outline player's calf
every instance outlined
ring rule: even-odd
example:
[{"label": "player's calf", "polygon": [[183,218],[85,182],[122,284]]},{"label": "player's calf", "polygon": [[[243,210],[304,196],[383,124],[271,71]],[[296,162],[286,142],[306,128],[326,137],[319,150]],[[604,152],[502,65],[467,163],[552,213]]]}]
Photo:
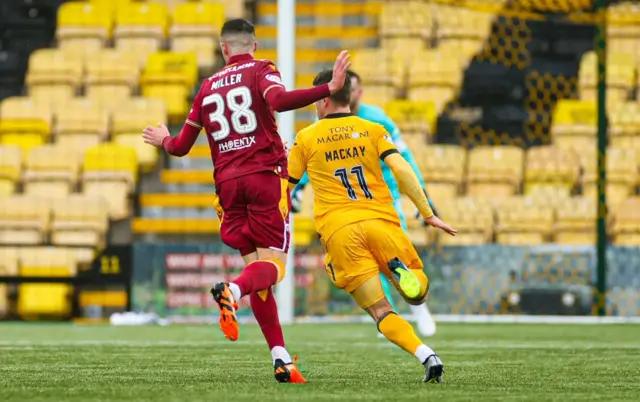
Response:
[{"label": "player's calf", "polygon": [[416,357],[425,368],[425,373],[424,382],[442,382],[442,378],[444,371],[444,367],[441,360],[433,350],[422,342],[417,336],[412,326],[395,312],[392,309],[385,297],[383,299],[367,308],[367,312],[377,321],[378,330],[390,341],[409,353]]}]

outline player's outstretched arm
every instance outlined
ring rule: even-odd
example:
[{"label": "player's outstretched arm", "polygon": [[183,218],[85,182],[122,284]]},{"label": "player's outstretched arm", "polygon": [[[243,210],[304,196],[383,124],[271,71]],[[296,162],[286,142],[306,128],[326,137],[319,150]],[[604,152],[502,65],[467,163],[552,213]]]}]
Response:
[{"label": "player's outstretched arm", "polygon": [[455,236],[457,231],[434,215],[433,211],[430,206],[427,198],[421,186],[419,181],[408,162],[398,153],[391,153],[383,160],[390,168],[404,193],[407,194],[418,209],[425,220],[428,224],[442,230],[451,235]]},{"label": "player's outstretched arm", "polygon": [[179,135],[175,137],[171,137],[168,129],[165,125],[160,123],[157,127],[151,126],[146,127],[143,131],[143,136],[144,142],[154,146],[164,148],[170,155],[177,156],[184,156],[189,152],[196,140],[201,130],[188,123],[184,125]]},{"label": "player's outstretched arm", "polygon": [[312,104],[338,91],[343,87],[350,64],[350,56],[348,51],[344,50],[337,56],[333,71],[333,77],[330,83],[306,89],[288,91],[280,84],[272,85],[267,88],[264,94],[265,99],[272,109],[278,112],[283,112],[302,108]]}]

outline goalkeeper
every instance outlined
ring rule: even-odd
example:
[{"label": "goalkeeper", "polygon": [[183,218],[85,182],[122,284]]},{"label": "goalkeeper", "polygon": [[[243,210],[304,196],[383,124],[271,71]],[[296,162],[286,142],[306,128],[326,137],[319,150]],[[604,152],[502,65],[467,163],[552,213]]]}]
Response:
[{"label": "goalkeeper", "polygon": [[[350,108],[353,114],[359,117],[382,125],[392,137],[394,143],[406,161],[410,164],[419,180],[423,190],[425,186],[424,181],[416,162],[411,152],[403,141],[399,129],[381,108],[360,102],[363,92],[359,75],[350,70],[347,75],[351,81],[351,93]],[[400,219],[403,229],[407,232],[407,225],[401,203],[399,186],[390,168],[382,161],[383,177],[389,188],[394,199],[394,206]],[[418,331],[424,336],[431,336],[435,334],[436,325],[425,303],[418,306],[410,305],[418,326]],[[292,203],[292,209],[294,213],[299,211],[303,191],[309,180],[305,173],[291,195]],[[392,305],[393,309],[397,311],[390,293],[391,287],[386,277],[381,274],[380,279],[386,296]],[[437,212],[430,198],[429,203],[436,216]]]}]

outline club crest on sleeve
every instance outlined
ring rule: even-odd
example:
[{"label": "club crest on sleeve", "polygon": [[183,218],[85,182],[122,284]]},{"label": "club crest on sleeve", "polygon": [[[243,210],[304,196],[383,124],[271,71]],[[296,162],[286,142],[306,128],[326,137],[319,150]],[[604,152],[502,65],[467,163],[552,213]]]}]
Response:
[{"label": "club crest on sleeve", "polygon": [[272,82],[279,84],[283,84],[281,78],[275,75],[269,74],[265,76],[266,79]]}]

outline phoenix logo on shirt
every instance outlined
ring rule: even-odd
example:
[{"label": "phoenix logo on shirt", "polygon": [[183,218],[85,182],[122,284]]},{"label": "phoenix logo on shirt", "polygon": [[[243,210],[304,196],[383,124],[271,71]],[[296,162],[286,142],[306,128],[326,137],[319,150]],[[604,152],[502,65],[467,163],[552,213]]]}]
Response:
[{"label": "phoenix logo on shirt", "polygon": [[256,143],[256,139],[254,135],[250,137],[245,137],[238,139],[219,143],[219,149],[220,153],[223,153],[242,149],[247,148],[251,146]]}]

